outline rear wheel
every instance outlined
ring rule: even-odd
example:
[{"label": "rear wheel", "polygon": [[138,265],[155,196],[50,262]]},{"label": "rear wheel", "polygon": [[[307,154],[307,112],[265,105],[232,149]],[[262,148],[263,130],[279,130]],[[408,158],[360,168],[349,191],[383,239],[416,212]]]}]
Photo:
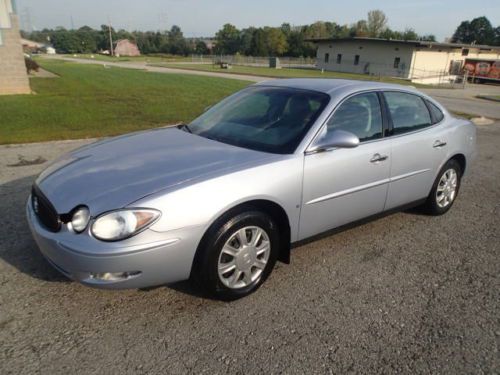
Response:
[{"label": "rear wheel", "polygon": [[452,159],[445,164],[438,175],[431,191],[427,199],[425,206],[428,212],[433,215],[441,215],[447,212],[453,204],[459,191],[462,173],[460,165],[456,160]]},{"label": "rear wheel", "polygon": [[215,225],[207,234],[193,276],[200,286],[216,298],[227,300],[231,300],[243,297],[255,291],[267,278],[271,272],[277,260],[279,245],[279,235],[276,224],[267,214],[259,211],[248,211],[236,215]]}]

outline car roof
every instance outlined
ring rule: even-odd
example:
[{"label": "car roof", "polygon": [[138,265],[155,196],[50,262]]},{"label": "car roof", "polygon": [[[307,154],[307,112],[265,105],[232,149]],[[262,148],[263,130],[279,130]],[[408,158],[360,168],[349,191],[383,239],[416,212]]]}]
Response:
[{"label": "car roof", "polygon": [[260,82],[255,85],[260,86],[264,86],[283,87],[310,90],[331,94],[337,91],[345,91],[352,92],[377,89],[393,89],[402,90],[412,92],[418,91],[414,87],[380,82],[357,80],[336,79],[316,78],[293,78],[291,79],[278,79]]}]

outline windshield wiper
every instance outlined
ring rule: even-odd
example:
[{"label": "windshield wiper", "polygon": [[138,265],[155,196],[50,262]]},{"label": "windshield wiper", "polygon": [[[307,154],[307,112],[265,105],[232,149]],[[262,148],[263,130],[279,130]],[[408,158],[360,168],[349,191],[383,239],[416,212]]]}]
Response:
[{"label": "windshield wiper", "polygon": [[187,124],[183,123],[182,123],[178,125],[177,124],[177,128],[183,130],[188,131],[186,132],[192,133],[192,131]]}]

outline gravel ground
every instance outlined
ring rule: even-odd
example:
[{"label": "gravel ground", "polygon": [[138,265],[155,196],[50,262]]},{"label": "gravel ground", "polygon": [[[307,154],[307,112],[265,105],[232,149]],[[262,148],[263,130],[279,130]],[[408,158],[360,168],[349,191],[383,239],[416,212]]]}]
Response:
[{"label": "gravel ground", "polygon": [[464,183],[456,204],[447,215],[435,218],[422,215],[415,211],[394,214],[295,248],[290,266],[279,264],[265,285],[250,297],[231,303],[225,303],[202,298],[185,283],[152,289],[115,292],[90,289],[63,278],[43,260],[30,236],[24,216],[24,204],[33,180],[50,159],[87,141],[64,142],[0,147],[0,205],[3,221],[0,231],[0,374],[71,374],[232,373],[500,373],[499,345],[500,339],[500,123],[479,128],[478,135],[480,154],[471,173]]}]

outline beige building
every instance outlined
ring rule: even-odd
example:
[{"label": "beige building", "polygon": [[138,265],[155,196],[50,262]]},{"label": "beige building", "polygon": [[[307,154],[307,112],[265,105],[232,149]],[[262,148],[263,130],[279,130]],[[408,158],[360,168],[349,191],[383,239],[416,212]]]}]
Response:
[{"label": "beige building", "polygon": [[325,70],[343,72],[401,77],[407,79],[424,79],[446,75],[458,74],[463,71],[465,60],[474,59],[500,60],[500,47],[417,41],[407,41],[370,38],[343,38],[341,39],[317,39],[313,40],[317,45],[317,68]]},{"label": "beige building", "polygon": [[26,70],[18,23],[18,18],[15,12],[15,5],[13,0],[0,0],[0,95],[9,94],[26,94],[31,92],[28,78]]}]

